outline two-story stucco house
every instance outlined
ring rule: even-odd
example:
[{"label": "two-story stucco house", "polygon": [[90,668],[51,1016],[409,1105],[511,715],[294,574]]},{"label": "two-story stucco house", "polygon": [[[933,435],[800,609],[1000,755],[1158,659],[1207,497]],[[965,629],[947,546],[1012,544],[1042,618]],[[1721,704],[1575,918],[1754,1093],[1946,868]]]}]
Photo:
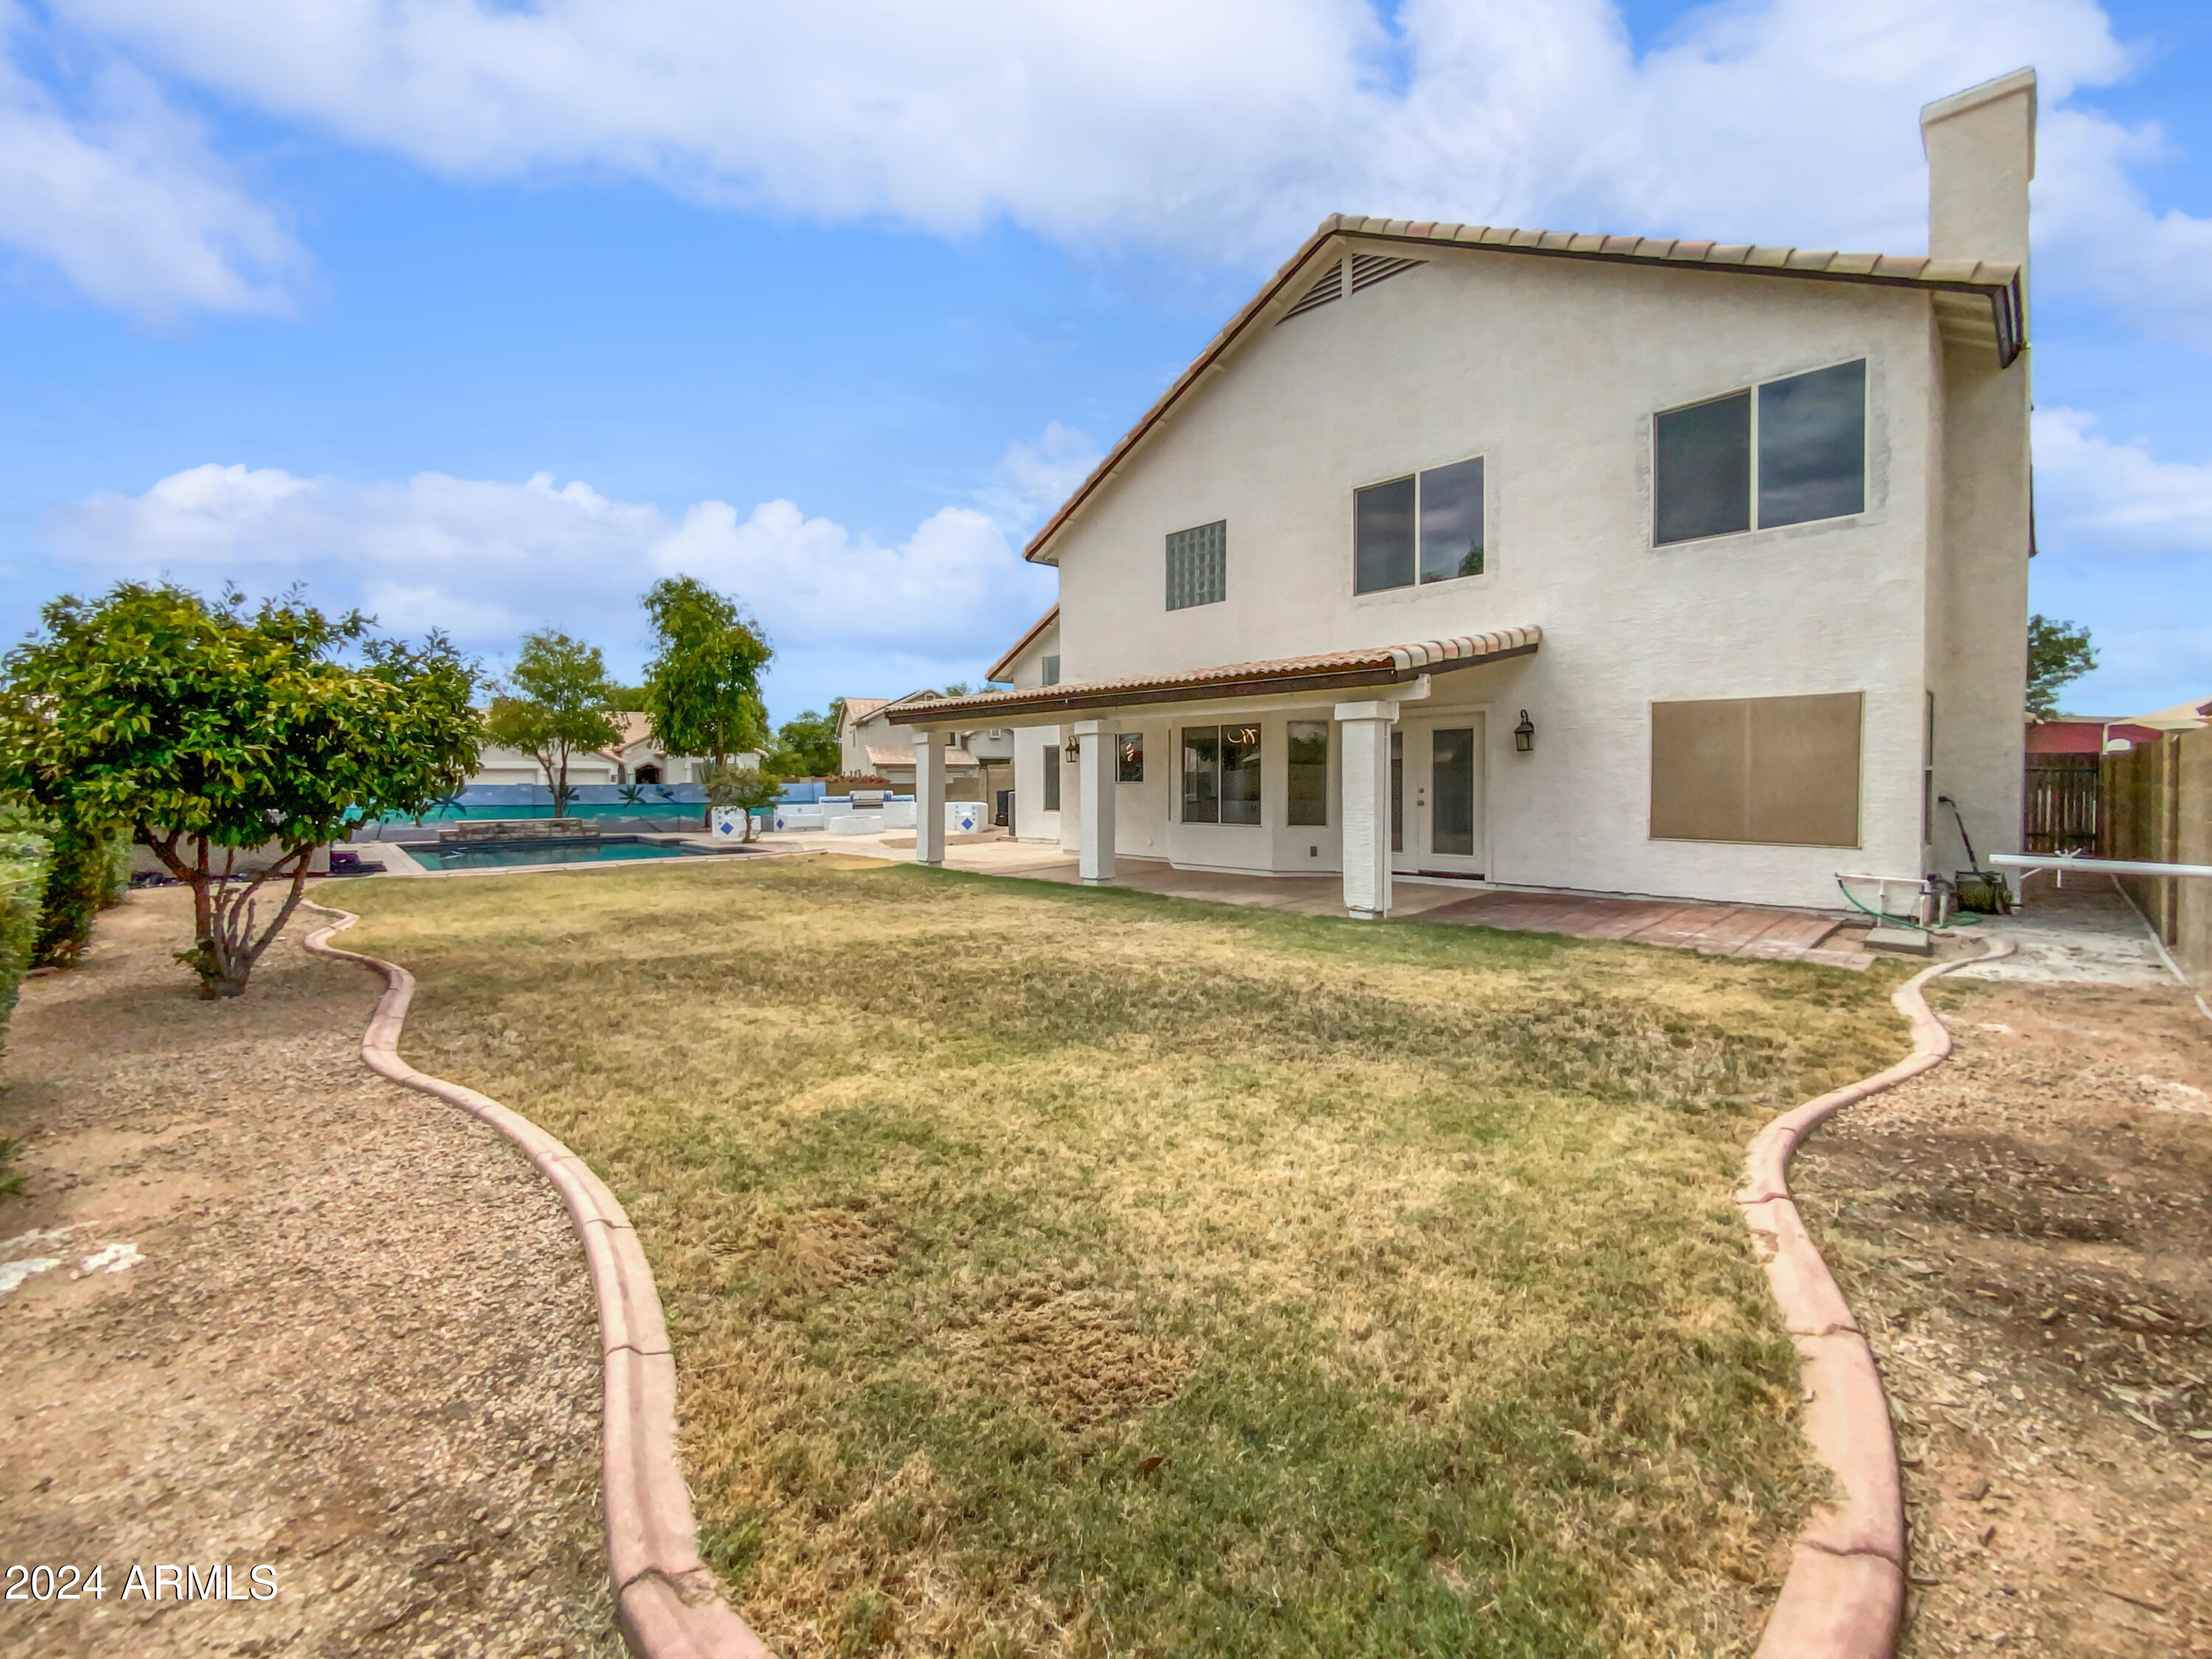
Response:
[{"label": "two-story stucco house", "polygon": [[[1110,881],[1117,856],[1255,873],[1339,872],[1352,914],[1387,914],[1394,878],[1832,907],[1841,872],[1912,878],[1965,866],[1945,794],[1984,851],[2014,847],[2021,814],[2027,567],[2031,550],[2026,284],[2035,77],[2026,70],[1927,107],[1921,121],[1931,173],[1929,256],[1893,257],[1340,217],[1328,220],[1109,453],[1026,549],[1059,570],[1060,604],[1000,665],[1012,687],[964,698],[908,699],[884,712],[916,744],[918,793],[941,790],[944,734],[983,726],[1017,728],[1017,832],[1075,849],[1085,880]],[[916,856],[942,858],[941,841],[926,827]]]},{"label": "two-story stucco house", "polygon": [[[842,770],[848,776],[880,776],[896,792],[913,789],[917,763],[915,747],[906,732],[891,725],[893,710],[911,699],[941,701],[939,692],[929,690],[910,694],[908,699],[843,697],[838,730]],[[982,800],[990,799],[993,766],[1012,758],[1012,733],[1002,727],[996,732],[954,732],[942,757],[949,799]],[[977,752],[969,745],[971,738],[989,753]]]}]

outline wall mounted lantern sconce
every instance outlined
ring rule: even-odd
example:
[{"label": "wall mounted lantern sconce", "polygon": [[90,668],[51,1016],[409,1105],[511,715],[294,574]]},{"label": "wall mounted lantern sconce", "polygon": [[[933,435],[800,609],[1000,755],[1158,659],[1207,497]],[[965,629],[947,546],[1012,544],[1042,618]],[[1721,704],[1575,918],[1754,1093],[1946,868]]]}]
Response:
[{"label": "wall mounted lantern sconce", "polygon": [[1526,708],[1520,711],[1520,719],[1513,732],[1516,751],[1521,753],[1533,752],[1535,729]]}]

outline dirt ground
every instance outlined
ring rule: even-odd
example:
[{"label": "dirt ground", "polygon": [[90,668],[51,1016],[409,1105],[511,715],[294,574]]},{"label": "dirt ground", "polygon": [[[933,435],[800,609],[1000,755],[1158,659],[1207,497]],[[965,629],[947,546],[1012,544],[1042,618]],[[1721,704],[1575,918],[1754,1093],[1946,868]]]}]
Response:
[{"label": "dirt ground", "polygon": [[[143,892],[103,918],[83,968],[28,983],[9,1036],[0,1133],[24,1139],[27,1191],[1,1201],[0,1295],[0,1564],[104,1568],[101,1599],[0,1601],[0,1652],[40,1656],[611,1656],[621,1650],[611,1621],[599,1526],[596,1330],[580,1255],[554,1195],[496,1137],[450,1109],[373,1078],[356,1047],[379,988],[359,969],[306,957],[289,936],[270,952],[240,1003],[203,1003],[171,955],[187,932],[181,891]],[[155,1567],[231,1568],[222,1599],[182,1600]],[[123,1598],[135,1564],[161,1599]],[[274,1597],[256,1601],[253,1566],[273,1568]]]},{"label": "dirt ground", "polygon": [[2180,988],[1972,982],[1941,981],[1931,996],[1959,1042],[1949,1064],[1833,1120],[1796,1160],[1791,1183],[1880,1358],[1900,1431],[1912,1545],[1905,1656],[2001,1653],[2212,1656],[2212,1026]]}]

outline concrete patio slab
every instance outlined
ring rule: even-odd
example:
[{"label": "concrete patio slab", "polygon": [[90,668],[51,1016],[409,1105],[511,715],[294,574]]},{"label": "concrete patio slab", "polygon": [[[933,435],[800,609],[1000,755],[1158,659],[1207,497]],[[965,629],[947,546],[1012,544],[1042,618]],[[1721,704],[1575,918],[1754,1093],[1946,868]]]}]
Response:
[{"label": "concrete patio slab", "polygon": [[[1711,954],[1814,962],[1861,969],[1872,964],[1872,953],[1831,943],[1847,919],[1838,915],[1720,903],[1641,899],[1579,893],[1501,890],[1432,878],[1401,878],[1393,884],[1391,920],[1432,921],[1687,948]],[[1163,860],[1120,857],[1112,886],[1161,895],[1310,915],[1344,915],[1343,884],[1339,875],[1258,876],[1174,868]],[[1056,846],[992,838],[961,844],[957,837],[945,855],[945,869],[1073,884],[1079,879],[1078,861]],[[911,836],[836,836],[789,832],[763,837],[760,844],[781,851],[832,851],[895,860],[911,859]]]},{"label": "concrete patio slab", "polygon": [[1961,977],[2034,983],[2086,983],[2136,988],[2162,987],[2174,982],[2146,927],[2110,877],[2079,872],[2062,887],[2055,876],[2039,872],[2026,881],[2022,908],[2012,916],[1989,917],[1974,931],[2011,941],[2017,948],[2008,959],[1962,970]]}]

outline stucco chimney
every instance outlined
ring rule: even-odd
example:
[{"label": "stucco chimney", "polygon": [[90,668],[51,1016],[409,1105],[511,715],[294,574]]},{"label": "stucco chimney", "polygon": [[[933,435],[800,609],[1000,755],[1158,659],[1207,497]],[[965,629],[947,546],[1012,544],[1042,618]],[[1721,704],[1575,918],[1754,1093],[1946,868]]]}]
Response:
[{"label": "stucco chimney", "polygon": [[1924,149],[1929,167],[1929,253],[1935,258],[1977,260],[2019,264],[2024,270],[2028,258],[2029,183],[2033,177],[2037,79],[2033,68],[2025,68],[1925,106],[1920,114]]}]

